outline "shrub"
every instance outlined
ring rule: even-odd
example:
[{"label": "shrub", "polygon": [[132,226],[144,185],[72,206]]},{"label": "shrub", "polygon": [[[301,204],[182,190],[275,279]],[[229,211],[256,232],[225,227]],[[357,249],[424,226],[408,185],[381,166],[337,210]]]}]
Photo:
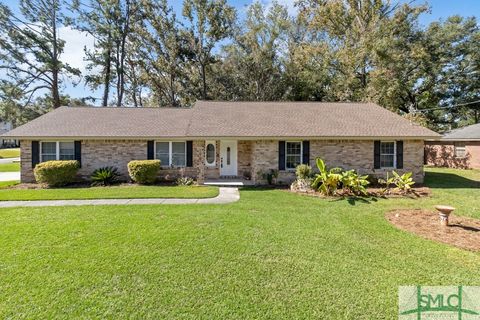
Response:
[{"label": "shrub", "polygon": [[346,189],[350,192],[356,195],[367,195],[367,191],[366,187],[369,183],[368,179],[368,175],[360,176],[353,170],[351,170],[342,172],[341,182],[344,189]]},{"label": "shrub", "polygon": [[310,165],[306,164],[301,164],[296,167],[296,175],[297,179],[304,180],[305,180],[311,177],[312,175],[312,169]]},{"label": "shrub", "polygon": [[392,171],[392,177],[389,177],[388,171],[387,174],[386,179],[380,179],[378,180],[381,185],[384,185],[384,188],[382,189],[382,193],[388,193],[390,190],[390,185],[394,185],[396,190],[406,193],[410,192],[412,187],[415,183],[412,178],[412,172],[408,172],[401,175],[394,171]]},{"label": "shrub", "polygon": [[37,164],[34,170],[34,174],[35,178],[38,183],[44,184],[50,187],[56,187],[63,186],[70,183],[74,182],[79,168],[79,163],[75,160],[61,160],[59,161],[56,160],[52,161],[48,161]]},{"label": "shrub", "polygon": [[128,162],[128,171],[131,179],[135,182],[141,184],[151,184],[156,181],[158,172],[160,168],[160,160],[136,160]]},{"label": "shrub", "polygon": [[415,183],[412,178],[412,172],[408,172],[403,174],[404,175],[400,175],[394,171],[392,171],[392,173],[394,177],[393,182],[397,190],[399,190],[406,193],[411,191],[411,188]]},{"label": "shrub", "polygon": [[181,177],[176,180],[176,184],[179,186],[190,186],[195,184],[195,180],[193,178],[187,177]]},{"label": "shrub", "polygon": [[93,172],[91,176],[92,185],[94,186],[98,185],[105,186],[111,185],[119,182],[119,180],[120,176],[121,176],[116,167],[103,167],[95,170]]},{"label": "shrub", "polygon": [[317,157],[316,162],[319,172],[319,173],[315,175],[315,178],[312,184],[312,187],[320,192],[325,195],[334,195],[336,192],[342,179],[341,168],[335,168],[327,169],[327,168],[323,160]]},{"label": "shrub", "polygon": [[278,170],[272,169],[271,169],[267,171],[259,171],[257,174],[261,176],[263,180],[266,180],[269,185],[273,185],[276,181],[275,181],[278,177]]}]

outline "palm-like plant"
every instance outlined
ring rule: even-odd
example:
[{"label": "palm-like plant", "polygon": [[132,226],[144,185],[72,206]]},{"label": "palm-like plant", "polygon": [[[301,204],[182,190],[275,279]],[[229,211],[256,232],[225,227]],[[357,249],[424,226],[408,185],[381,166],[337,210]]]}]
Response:
[{"label": "palm-like plant", "polygon": [[370,183],[367,179],[369,175],[360,176],[354,171],[356,170],[348,170],[350,171],[346,171],[342,172],[342,180],[341,178],[342,185],[344,189],[348,189],[351,193],[358,195],[362,194],[363,195],[367,195],[367,191],[366,186]]},{"label": "palm-like plant", "polygon": [[408,172],[401,175],[394,171],[392,171],[392,173],[394,177],[393,182],[395,185],[397,190],[407,193],[411,191],[412,187],[415,183],[413,180],[412,176],[412,172]]},{"label": "palm-like plant", "polygon": [[318,190],[323,194],[328,196],[335,194],[342,179],[341,168],[335,167],[336,168],[327,169],[325,163],[322,159],[318,158],[316,160],[316,164],[319,170],[319,173],[315,175],[314,182],[313,180],[312,187]]},{"label": "palm-like plant", "polygon": [[119,180],[120,176],[121,176],[116,167],[104,167],[94,170],[94,171],[91,176],[92,185],[95,186],[106,186],[114,184],[119,182]]}]

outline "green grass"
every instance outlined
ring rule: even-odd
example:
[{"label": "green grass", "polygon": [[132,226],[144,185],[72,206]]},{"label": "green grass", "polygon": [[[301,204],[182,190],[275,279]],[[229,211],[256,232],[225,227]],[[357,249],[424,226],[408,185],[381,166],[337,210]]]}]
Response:
[{"label": "green grass", "polygon": [[20,149],[18,148],[11,148],[9,149],[0,149],[0,158],[15,158],[20,157]]},{"label": "green grass", "polygon": [[0,172],[19,172],[20,170],[20,164],[18,163],[3,163],[1,164],[0,165]]},{"label": "green grass", "polygon": [[155,198],[210,198],[218,195],[218,187],[194,186],[138,186],[134,185],[132,186],[91,187],[89,188],[65,188],[43,189],[0,189],[0,201],[9,200],[56,200],[79,199],[108,199]]},{"label": "green grass", "polygon": [[353,199],[327,200],[293,194],[283,190],[243,189],[240,202],[227,205],[92,206],[84,207],[16,208],[0,210],[0,318],[70,318],[109,319],[128,318],[173,319],[397,319],[398,285],[480,285],[480,253],[468,252],[396,229],[384,219],[385,212],[395,208],[432,208],[437,202],[457,206],[457,214],[480,218],[479,201],[480,192],[473,180],[478,173],[428,169],[427,183],[434,187],[432,198],[364,200]]},{"label": "green grass", "polygon": [[20,183],[20,181],[0,181],[0,188],[5,188],[13,186]]}]

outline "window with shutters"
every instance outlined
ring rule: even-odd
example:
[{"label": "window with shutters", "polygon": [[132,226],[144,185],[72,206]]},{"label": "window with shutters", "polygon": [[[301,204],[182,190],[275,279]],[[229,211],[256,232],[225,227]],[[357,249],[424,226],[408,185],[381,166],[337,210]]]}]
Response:
[{"label": "window with shutters", "polygon": [[285,157],[286,169],[288,170],[292,170],[302,163],[302,143],[298,141],[287,141],[285,144]]},{"label": "window with shutters", "polygon": [[75,149],[73,141],[41,141],[40,144],[40,162],[55,160],[75,160]]},{"label": "window with shutters", "polygon": [[396,166],[396,142],[394,141],[381,141],[380,144],[380,167],[383,168],[395,168]]},{"label": "window with shutters", "polygon": [[161,167],[186,167],[186,141],[159,141],[155,143],[155,158],[161,161]]}]

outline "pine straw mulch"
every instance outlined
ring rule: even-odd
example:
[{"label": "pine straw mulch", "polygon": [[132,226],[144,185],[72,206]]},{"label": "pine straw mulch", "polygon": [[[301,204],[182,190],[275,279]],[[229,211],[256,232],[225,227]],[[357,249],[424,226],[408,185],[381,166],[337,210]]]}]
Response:
[{"label": "pine straw mulch", "polygon": [[463,249],[474,251],[480,251],[480,220],[472,218],[455,216],[451,214],[449,220],[449,227],[441,227],[438,213],[434,211],[419,209],[406,209],[404,210],[394,210],[386,213],[386,219],[399,229],[411,232],[424,238],[444,243]]}]

